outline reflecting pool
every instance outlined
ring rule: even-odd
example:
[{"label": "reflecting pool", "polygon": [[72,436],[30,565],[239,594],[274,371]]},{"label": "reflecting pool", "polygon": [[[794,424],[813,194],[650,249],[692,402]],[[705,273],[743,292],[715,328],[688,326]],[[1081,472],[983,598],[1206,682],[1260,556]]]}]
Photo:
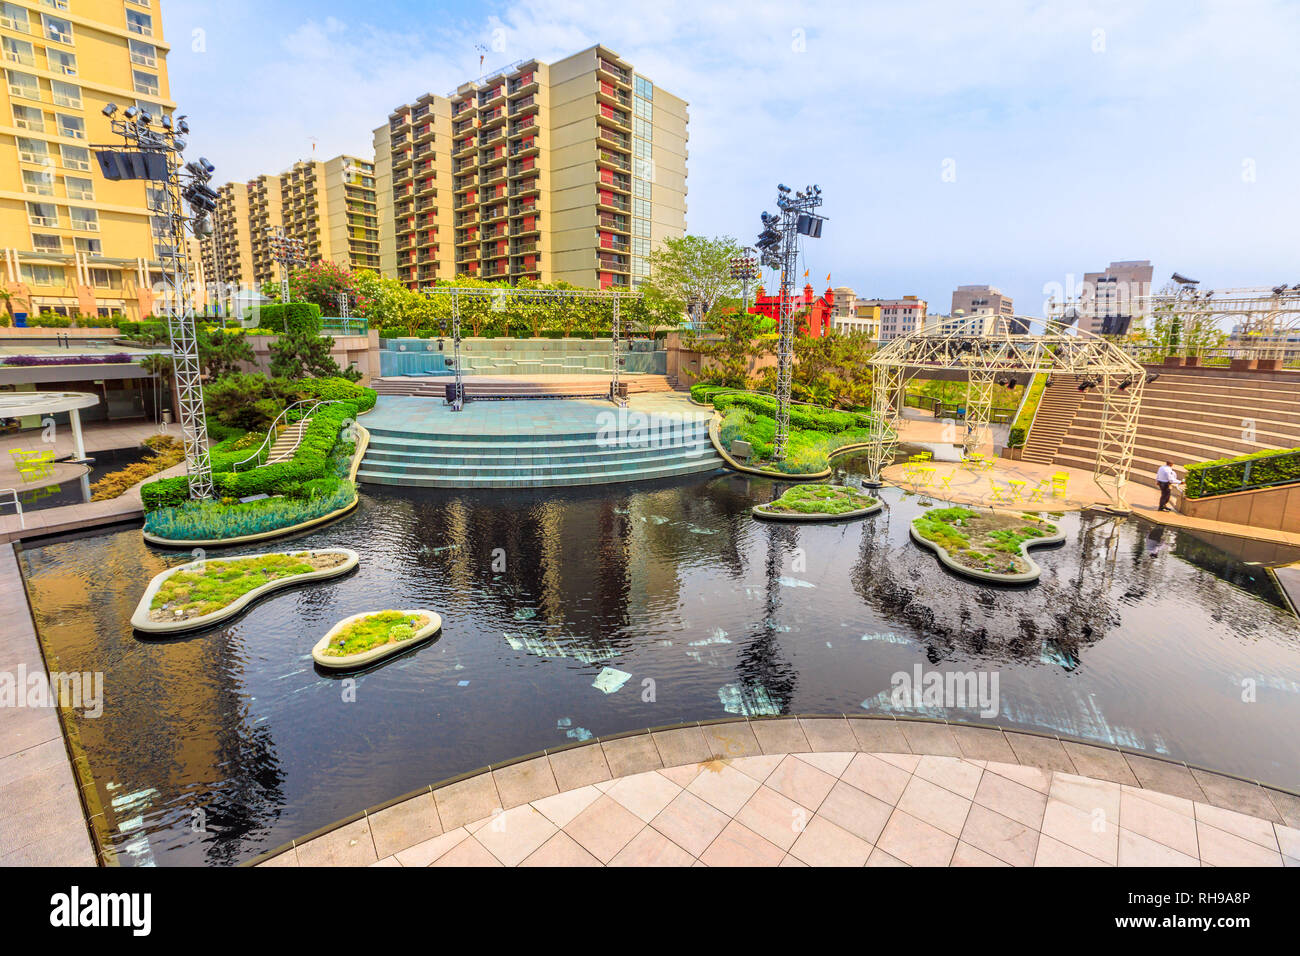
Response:
[{"label": "reflecting pool", "polygon": [[[732,714],[860,712],[943,715],[1116,743],[1293,788],[1300,784],[1300,629],[1264,568],[1185,533],[1102,515],[1065,515],[1066,544],[1034,551],[1044,576],[1030,587],[992,588],[954,576],[908,539],[908,524],[929,502],[886,488],[887,511],[853,523],[794,525],[754,521],[746,510],[786,488],[767,479],[722,473],[666,483],[524,493],[365,489],[358,511],[321,530],[273,544],[274,548],[344,545],[360,552],[361,566],[349,576],[271,595],[225,626],[171,640],[137,638],[127,622],[150,577],[190,556],[148,548],[135,528],[30,547],[20,557],[43,643],[56,670],[105,672],[103,716],[73,718],[104,813],[100,822],[124,864],[238,863],[362,809],[458,773],[595,735]],[[311,646],[336,620],[359,611],[418,607],[434,609],[445,619],[443,636],[352,678],[318,671],[310,659]],[[891,698],[893,674],[980,672],[998,677],[997,715]],[[219,552],[224,555],[259,553],[265,545]]]}]

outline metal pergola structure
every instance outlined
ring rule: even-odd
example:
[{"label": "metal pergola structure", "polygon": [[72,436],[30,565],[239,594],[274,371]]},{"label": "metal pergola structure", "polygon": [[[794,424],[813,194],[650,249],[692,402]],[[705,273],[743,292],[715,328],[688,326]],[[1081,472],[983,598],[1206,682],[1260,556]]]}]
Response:
[{"label": "metal pergola structure", "polygon": [[1255,338],[1263,357],[1281,357],[1286,349],[1288,337],[1300,334],[1300,283],[1273,287],[1215,289],[1203,290],[1196,281],[1177,276],[1175,281],[1159,292],[1137,300],[1143,314],[1152,315],[1163,313],[1176,318],[1185,325],[1196,323],[1218,325],[1222,321],[1232,323],[1239,336],[1237,344],[1247,345]]},{"label": "metal pergola structure", "polygon": [[433,286],[420,288],[423,295],[450,295],[452,302],[452,334],[454,355],[455,397],[452,410],[459,411],[464,407],[463,375],[460,353],[461,334],[460,327],[460,303],[462,298],[493,300],[494,304],[509,302],[513,304],[549,304],[568,301],[591,300],[612,302],[611,328],[612,366],[609,399],[620,407],[626,404],[619,394],[620,369],[622,365],[620,303],[625,298],[640,299],[642,293],[622,290],[589,290],[523,289],[509,286],[496,288],[479,287]]},{"label": "metal pergola structure", "polygon": [[[980,332],[972,331],[970,317],[962,317],[894,339],[867,359],[873,370],[872,412],[878,426],[868,450],[869,480],[879,483],[882,469],[892,461],[897,446],[907,381],[921,373],[940,370],[966,371],[970,387],[966,410],[965,453],[982,444],[988,432],[993,389],[998,378],[1010,374],[1058,373],[1079,375],[1088,390],[1096,389],[1103,402],[1094,478],[1116,508],[1127,508],[1125,496],[1146,373],[1140,364],[1104,338],[1056,321],[1017,316],[989,316]],[[1041,334],[1014,332],[1020,322],[1044,327]]]}]

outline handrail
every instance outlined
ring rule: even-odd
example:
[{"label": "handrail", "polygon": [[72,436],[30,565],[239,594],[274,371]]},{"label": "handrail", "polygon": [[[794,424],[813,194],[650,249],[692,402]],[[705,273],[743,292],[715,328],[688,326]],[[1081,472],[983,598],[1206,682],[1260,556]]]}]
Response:
[{"label": "handrail", "polygon": [[[1199,499],[1242,491],[1300,482],[1300,449],[1294,450],[1280,450],[1275,454],[1266,454],[1255,457],[1245,456],[1237,460],[1229,459],[1218,462],[1196,463],[1188,466],[1183,496],[1188,499]],[[1229,486],[1207,488],[1208,480],[1228,470],[1239,472],[1240,478],[1232,475]],[[1253,473],[1262,470],[1265,478],[1256,480]]]},{"label": "handrail", "polygon": [[[233,464],[232,471],[238,472],[240,467],[255,459],[259,459],[264,451],[268,452],[279,436],[276,428],[281,418],[285,418],[285,426],[290,425],[286,416],[298,406],[314,402],[302,418],[309,418],[320,405],[335,403],[341,400],[322,400],[304,399],[287,406],[273,421],[268,429],[267,437],[252,455]],[[271,463],[258,460],[254,467]],[[292,451],[295,451],[302,438],[301,433]]]},{"label": "handrail", "polygon": [[11,488],[4,488],[0,490],[0,495],[7,493],[12,497],[15,509],[20,522],[20,528],[25,530],[25,520],[23,514],[22,507],[15,489]]}]

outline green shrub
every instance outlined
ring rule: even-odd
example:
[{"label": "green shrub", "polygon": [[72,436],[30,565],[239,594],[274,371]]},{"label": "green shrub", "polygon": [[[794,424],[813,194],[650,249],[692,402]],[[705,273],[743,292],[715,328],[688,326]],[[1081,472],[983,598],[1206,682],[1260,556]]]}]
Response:
[{"label": "green shrub", "polygon": [[271,498],[245,504],[226,504],[212,501],[190,502],[153,511],[146,516],[145,528],[149,533],[166,539],[187,541],[216,540],[274,531],[327,515],[350,504],[356,497],[355,484],[343,481],[332,495],[314,497],[305,499]]},{"label": "green shrub", "polygon": [[140,491],[143,507],[146,512],[161,508],[180,505],[189,499],[189,485],[188,476],[181,475],[157,480],[141,486]]},{"label": "green shrub", "polygon": [[1185,496],[1190,499],[1229,493],[1250,488],[1300,481],[1300,448],[1271,450],[1211,461],[1194,463],[1186,465]]},{"label": "green shrub", "polygon": [[321,312],[319,306],[306,302],[293,302],[288,304],[276,303],[260,306],[258,328],[273,333],[300,333],[319,334],[321,327]]},{"label": "green shrub", "polygon": [[367,388],[341,378],[322,378],[318,379],[304,379],[294,384],[304,398],[314,398],[322,400],[342,400],[351,401],[356,404],[358,412],[364,412],[373,408],[377,400],[377,392],[373,389]]}]

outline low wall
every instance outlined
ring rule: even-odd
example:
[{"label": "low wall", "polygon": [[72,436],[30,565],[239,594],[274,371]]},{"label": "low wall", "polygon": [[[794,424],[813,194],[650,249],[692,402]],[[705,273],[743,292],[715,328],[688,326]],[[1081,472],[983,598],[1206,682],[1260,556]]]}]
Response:
[{"label": "low wall", "polygon": [[1300,484],[1291,484],[1270,488],[1256,489],[1195,499],[1182,498],[1179,504],[1180,514],[1190,517],[1288,532],[1300,533]]},{"label": "low wall", "polygon": [[[607,373],[611,370],[612,354],[610,340],[562,339],[461,338],[461,357],[465,375],[542,375]],[[382,339],[379,354],[380,375],[452,375],[451,362],[453,351],[450,339],[440,339],[410,338]],[[640,342],[635,347],[623,350],[625,371],[635,373],[667,374],[668,356],[663,350],[650,351]]]},{"label": "low wall", "polygon": [[[377,332],[372,331],[367,334],[327,336],[332,339],[331,357],[344,369],[354,364],[361,375],[360,384],[368,385],[371,379],[380,375],[379,362],[379,338]],[[244,371],[258,371],[269,374],[271,345],[279,340],[279,335],[250,335],[245,337],[254,352],[255,360],[252,364],[242,363]]]}]

